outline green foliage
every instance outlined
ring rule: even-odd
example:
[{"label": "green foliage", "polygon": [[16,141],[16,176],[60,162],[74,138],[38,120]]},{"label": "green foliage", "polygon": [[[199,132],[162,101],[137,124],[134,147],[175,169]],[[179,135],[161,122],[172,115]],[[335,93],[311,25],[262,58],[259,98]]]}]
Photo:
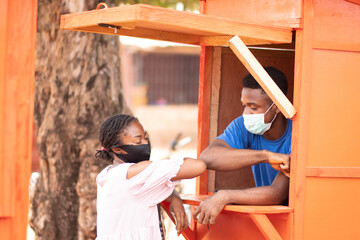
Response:
[{"label": "green foliage", "polygon": [[175,9],[177,4],[180,3],[182,3],[184,7],[184,10],[191,10],[189,11],[199,10],[199,0],[115,0],[116,5],[125,4],[140,4],[138,3],[153,5],[169,8],[173,8]]}]

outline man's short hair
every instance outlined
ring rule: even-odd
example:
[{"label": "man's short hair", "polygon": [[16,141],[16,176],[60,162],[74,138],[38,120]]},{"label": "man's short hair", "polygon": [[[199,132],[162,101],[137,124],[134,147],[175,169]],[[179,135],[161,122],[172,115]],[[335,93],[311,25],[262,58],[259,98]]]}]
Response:
[{"label": "man's short hair", "polygon": [[[265,67],[266,72],[267,72],[281,90],[285,95],[286,95],[288,87],[288,83],[285,74],[281,71],[279,70],[274,67]],[[264,93],[266,93],[265,92],[251,74],[249,74],[244,77],[244,79],[243,77],[242,84],[244,88],[258,89],[262,89]]]}]

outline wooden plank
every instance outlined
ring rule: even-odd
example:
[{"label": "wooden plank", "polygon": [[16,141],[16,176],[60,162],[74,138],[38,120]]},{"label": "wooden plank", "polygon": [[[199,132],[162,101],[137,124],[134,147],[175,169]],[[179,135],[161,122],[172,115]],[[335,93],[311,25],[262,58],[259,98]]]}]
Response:
[{"label": "wooden plank", "polygon": [[345,0],[347,1],[355,4],[360,5],[360,0]]},{"label": "wooden plank", "polygon": [[351,51],[360,51],[360,6],[357,4],[342,0],[331,1],[331,5],[327,0],[319,0],[314,2],[314,27],[313,44],[315,48],[324,49],[329,49]]},{"label": "wooden plank", "polygon": [[77,28],[72,30],[78,31],[96,33],[114,35],[121,35],[135,37],[151,39],[155,40],[168,41],[187,44],[199,45],[201,39],[197,36],[187,34],[179,33],[164,31],[149,29],[139,28],[135,31],[130,30],[126,29],[120,29],[115,32],[115,30],[111,28],[102,27],[94,26],[89,26],[91,27]]},{"label": "wooden plank", "polygon": [[12,184],[7,165],[10,161],[5,161],[5,148],[4,146],[6,142],[5,127],[6,120],[5,117],[6,107],[5,103],[6,83],[6,77],[7,55],[7,45],[8,13],[8,0],[4,1],[0,10],[0,217],[8,217],[13,215],[14,210],[12,201],[15,200],[13,196],[9,194],[8,189],[14,186],[10,185],[9,187],[9,183]]},{"label": "wooden plank", "polygon": [[334,178],[360,178],[360,167],[307,167],[305,172],[307,177],[315,177]]},{"label": "wooden plank", "polygon": [[[199,79],[198,112],[198,126],[197,149],[197,153],[198,157],[203,150],[208,146],[209,142],[210,107],[210,103],[211,89],[210,90],[212,67],[212,59],[213,47],[206,47],[202,46],[201,49],[200,60]],[[207,194],[208,192],[207,187],[208,179],[207,175],[207,171],[206,171],[196,179],[196,194]]]},{"label": "wooden plank", "polygon": [[301,29],[296,31],[295,50],[296,52],[295,57],[294,100],[294,104],[297,108],[299,112],[294,118],[293,123],[293,127],[291,157],[292,161],[291,170],[291,178],[289,192],[289,206],[294,209],[294,223],[292,227],[292,239],[304,239],[304,224],[306,180],[305,172],[309,150],[310,107],[312,106],[309,88],[311,88],[313,79],[312,77],[313,53],[312,49],[314,30],[314,1],[303,1],[303,10],[304,14],[303,21],[303,30]]},{"label": "wooden plank", "polygon": [[[253,24],[249,24],[245,22],[240,22],[229,19],[185,12],[153,6],[140,4],[129,5],[112,8],[62,15],[61,18],[60,28],[71,30],[81,29],[98,26],[99,23],[115,25],[130,29],[136,33],[137,29],[144,29],[193,35],[199,37],[209,37],[214,36],[217,42],[219,39],[217,36],[230,36],[237,35],[250,38],[254,38],[254,44],[258,41],[264,43],[268,42],[277,43],[290,43],[292,40],[292,29],[283,27],[272,27]],[[204,39],[202,43],[213,42],[213,39]],[[109,32],[100,30],[102,34],[109,34]]]},{"label": "wooden plank", "polygon": [[[214,47],[213,49],[211,81],[211,89],[210,108],[210,112],[209,135],[209,143],[213,141],[218,135],[218,119],[219,101],[221,73],[221,53],[222,47]],[[208,174],[208,191],[213,192],[215,191],[215,171],[209,169]]]},{"label": "wooden plank", "polygon": [[33,109],[35,53],[37,1],[5,0],[5,8],[1,8],[0,13],[6,12],[7,16],[6,28],[0,28],[0,39],[7,39],[4,41],[0,40],[1,49],[5,48],[5,52],[0,52],[0,62],[5,61],[5,70],[0,75],[0,82],[5,81],[0,93],[1,104],[0,117],[0,122],[2,126],[1,137],[1,154],[0,163],[1,191],[6,194],[7,201],[3,202],[2,196],[0,196],[0,208],[5,210],[0,213],[0,219],[1,239],[13,239],[15,240],[26,239],[26,235],[28,223],[29,189],[29,183],[31,167],[31,149]]},{"label": "wooden plank", "polygon": [[271,240],[279,240],[283,239],[281,237],[273,225],[267,217],[266,215],[262,214],[250,214],[250,216],[255,223],[266,239]]},{"label": "wooden plank", "polygon": [[[222,211],[233,212],[246,213],[273,214],[288,213],[293,212],[293,209],[286,206],[278,205],[261,206],[243,205],[226,205]],[[195,206],[201,205],[199,204],[211,195],[201,195],[185,194],[181,194],[181,198],[182,198],[184,204],[187,204]]]},{"label": "wooden plank", "polygon": [[299,28],[300,26],[302,14],[302,1],[298,0],[283,0],[279,1],[269,0],[234,0],[218,1],[213,0],[209,1],[206,1],[207,14],[215,16],[226,17],[231,19],[253,23],[276,26],[285,26],[295,28]]},{"label": "wooden plank", "polygon": [[271,78],[254,56],[238,36],[236,36],[229,40],[230,47],[248,70],[267,94],[281,111],[286,118],[291,118],[295,115],[296,111],[294,107],[284,94]]}]

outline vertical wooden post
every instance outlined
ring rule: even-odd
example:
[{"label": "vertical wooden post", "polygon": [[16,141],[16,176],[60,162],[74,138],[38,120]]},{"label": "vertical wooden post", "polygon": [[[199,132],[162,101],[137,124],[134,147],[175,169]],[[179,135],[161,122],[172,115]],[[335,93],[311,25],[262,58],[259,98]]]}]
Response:
[{"label": "vertical wooden post", "polygon": [[37,5],[37,0],[22,1],[20,0],[4,0],[0,10],[0,177],[0,225],[1,239],[26,239],[27,221],[29,201],[29,181],[31,169],[31,150],[33,115],[34,73]]}]

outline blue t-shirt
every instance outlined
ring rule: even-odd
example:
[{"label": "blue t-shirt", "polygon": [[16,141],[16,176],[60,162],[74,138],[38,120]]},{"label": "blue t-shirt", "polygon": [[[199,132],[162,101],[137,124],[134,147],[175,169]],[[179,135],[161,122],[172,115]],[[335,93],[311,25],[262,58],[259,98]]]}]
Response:
[{"label": "blue t-shirt", "polygon": [[[253,134],[247,131],[244,125],[244,120],[242,115],[234,120],[228,125],[223,134],[216,138],[220,139],[226,142],[230,147],[240,149],[267,150],[273,152],[289,154],[291,153],[291,143],[292,125],[292,121],[288,120],[287,128],[284,134],[280,139],[276,140],[269,140],[265,139],[262,135]],[[272,168],[269,163],[262,163],[251,166],[255,180],[256,187],[262,186],[266,186],[271,185],[275,177],[278,173],[278,171]]]}]

